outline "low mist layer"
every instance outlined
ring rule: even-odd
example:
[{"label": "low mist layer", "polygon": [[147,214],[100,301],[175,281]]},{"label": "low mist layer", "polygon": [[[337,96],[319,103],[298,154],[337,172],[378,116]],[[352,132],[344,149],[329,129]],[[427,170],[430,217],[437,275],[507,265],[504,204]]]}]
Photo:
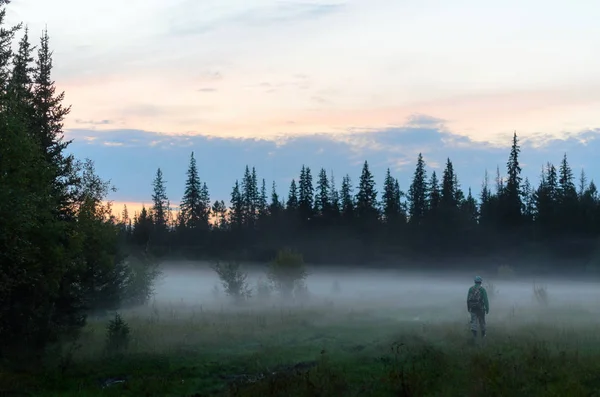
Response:
[{"label": "low mist layer", "polygon": [[[468,288],[472,285],[475,274],[439,271],[435,272],[404,272],[400,270],[330,270],[319,265],[319,268],[308,268],[309,274],[305,281],[311,300],[305,304],[317,305],[332,300],[341,307],[358,305],[373,308],[394,307],[406,309],[431,308],[443,308],[454,312],[455,308],[466,313],[466,296]],[[567,281],[558,277],[521,277],[514,275],[506,276],[481,274],[484,278],[484,284],[490,296],[491,311],[489,315],[493,317],[495,312],[517,307],[541,308],[545,306],[556,308],[575,308],[596,311],[600,300],[600,291],[594,281]],[[164,265],[162,277],[157,283],[155,300],[160,303],[175,303],[183,301],[189,304],[200,304],[209,305],[216,302],[223,303],[228,301],[222,292],[223,288],[217,275],[206,262],[178,262]],[[258,280],[265,279],[265,272],[258,266],[249,266],[246,270],[248,274],[248,285],[255,288]],[[545,290],[547,294],[547,302],[539,302],[534,291],[536,288]]]}]

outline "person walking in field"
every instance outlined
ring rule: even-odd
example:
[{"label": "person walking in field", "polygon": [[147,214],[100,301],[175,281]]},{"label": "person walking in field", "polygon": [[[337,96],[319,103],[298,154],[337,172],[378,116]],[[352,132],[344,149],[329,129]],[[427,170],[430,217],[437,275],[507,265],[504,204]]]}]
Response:
[{"label": "person walking in field", "polygon": [[474,278],[475,285],[474,285],[469,288],[467,299],[467,307],[470,314],[470,328],[473,335],[473,339],[475,340],[477,336],[477,331],[478,325],[481,332],[481,336],[482,338],[486,336],[486,322],[485,317],[489,312],[489,304],[487,292],[482,285],[482,279],[479,275]]}]

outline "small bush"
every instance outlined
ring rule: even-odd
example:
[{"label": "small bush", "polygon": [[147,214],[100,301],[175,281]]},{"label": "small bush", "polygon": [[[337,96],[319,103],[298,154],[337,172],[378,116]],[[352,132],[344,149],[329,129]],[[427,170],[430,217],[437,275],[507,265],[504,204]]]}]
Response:
[{"label": "small bush", "polygon": [[534,298],[537,303],[541,305],[546,306],[548,305],[548,296],[547,289],[545,286],[541,286],[533,284],[533,290]]},{"label": "small bush", "polygon": [[215,300],[218,300],[220,296],[220,290],[218,284],[219,283],[215,283],[211,291],[212,295]]},{"label": "small bush", "polygon": [[492,299],[498,295],[499,291],[496,287],[494,283],[490,281],[488,281],[484,286],[488,294],[488,296],[491,300]]},{"label": "small bush", "polygon": [[273,287],[271,286],[269,282],[261,278],[260,277],[257,281],[256,290],[256,295],[258,299],[264,301],[264,300],[268,300],[270,298]]},{"label": "small bush", "polygon": [[307,286],[304,281],[305,280],[297,280],[295,283],[294,290],[293,294],[295,299],[300,302],[306,302],[310,298],[310,294]]},{"label": "small bush", "polygon": [[129,326],[121,317],[117,312],[114,319],[109,322],[106,331],[106,349],[108,353],[120,353],[128,349],[130,338],[130,330]]},{"label": "small bush", "polygon": [[336,280],[335,280],[332,285],[332,292],[333,294],[337,294],[341,293],[341,287],[338,281]]},{"label": "small bush", "polygon": [[234,299],[237,303],[249,299],[253,291],[249,288],[247,280],[247,273],[242,271],[240,263],[236,261],[230,261],[226,262],[217,262],[211,266],[218,275],[224,288],[226,294]]},{"label": "small bush", "polygon": [[274,285],[275,289],[281,293],[284,298],[289,299],[292,295],[299,282],[303,281],[307,276],[302,255],[289,249],[285,249],[279,251],[276,257],[271,263],[268,270],[268,276],[270,280]]},{"label": "small bush", "polygon": [[497,272],[498,276],[501,278],[507,279],[511,279],[515,277],[515,273],[513,269],[513,268],[508,265],[502,265],[498,267]]}]

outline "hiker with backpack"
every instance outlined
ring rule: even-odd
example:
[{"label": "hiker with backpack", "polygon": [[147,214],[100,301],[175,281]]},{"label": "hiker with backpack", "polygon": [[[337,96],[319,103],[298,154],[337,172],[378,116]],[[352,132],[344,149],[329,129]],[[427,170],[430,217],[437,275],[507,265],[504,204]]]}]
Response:
[{"label": "hiker with backpack", "polygon": [[470,328],[475,340],[477,336],[477,326],[479,325],[482,338],[486,336],[486,328],[485,315],[489,313],[489,304],[487,292],[482,285],[482,279],[479,275],[474,278],[475,285],[474,285],[469,288],[467,299],[467,307],[471,317],[470,324]]}]

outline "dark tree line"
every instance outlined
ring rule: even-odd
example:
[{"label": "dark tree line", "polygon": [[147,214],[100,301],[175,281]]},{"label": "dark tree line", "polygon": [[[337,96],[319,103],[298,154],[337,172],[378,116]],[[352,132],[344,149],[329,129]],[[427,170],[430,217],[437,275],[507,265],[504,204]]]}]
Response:
[{"label": "dark tree line", "polygon": [[[105,201],[111,185],[97,176],[91,159],[80,160],[65,152],[70,143],[63,137],[63,121],[71,109],[63,105],[64,94],[57,91],[52,76],[53,62],[48,33],[44,31],[37,46],[31,45],[28,29],[21,26],[6,27],[4,22],[8,0],[0,0],[0,363],[6,359],[38,357],[51,344],[75,337],[84,324],[89,313],[115,309],[126,303],[138,303],[148,296],[153,273],[140,253],[138,262],[124,250],[124,237]],[[15,35],[22,31],[21,39],[15,44]],[[158,216],[152,219],[159,227]]]},{"label": "dark tree line", "polygon": [[234,182],[228,208],[222,199],[210,203],[208,187],[201,181],[193,153],[190,160],[187,183],[178,216],[164,211],[168,206],[165,182],[159,169],[154,184],[153,207],[143,210],[123,229],[132,244],[153,248],[161,253],[174,252],[192,257],[218,257],[230,255],[259,260],[271,258],[279,248],[286,246],[299,249],[310,262],[368,263],[390,259],[414,258],[427,259],[489,255],[496,253],[520,255],[544,252],[584,260],[591,254],[600,231],[600,202],[595,184],[582,171],[577,182],[565,155],[558,169],[550,162],[543,167],[537,187],[521,176],[520,147],[515,133],[503,176],[499,166],[492,186],[486,170],[480,192],[463,191],[451,159],[447,159],[442,175],[428,172],[425,159],[419,154],[410,186],[404,192],[388,168],[380,190],[366,160],[356,185],[349,174],[343,177],[338,188],[333,174],[321,169],[315,173],[308,166],[301,166],[299,178],[291,180],[286,197],[279,197],[277,186],[273,183],[268,194],[266,181],[259,178],[255,167],[246,166],[242,178]]}]

